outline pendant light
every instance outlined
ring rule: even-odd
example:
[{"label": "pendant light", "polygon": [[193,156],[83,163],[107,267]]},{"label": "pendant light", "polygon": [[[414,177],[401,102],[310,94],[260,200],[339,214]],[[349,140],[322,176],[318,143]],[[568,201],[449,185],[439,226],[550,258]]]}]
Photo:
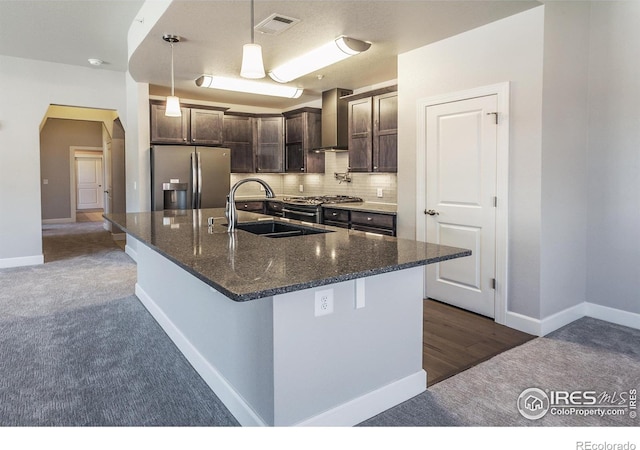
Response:
[{"label": "pendant light", "polygon": [[172,117],[181,117],[181,109],[179,99],[174,92],[174,69],[173,48],[174,44],[180,42],[180,37],[176,35],[166,34],[163,36],[163,40],[170,43],[171,47],[171,96],[167,96],[166,103],[165,116]]},{"label": "pendant light", "polygon": [[262,55],[262,49],[260,45],[254,43],[254,0],[251,0],[251,43],[243,45],[243,55],[240,75],[244,78],[256,79],[265,77],[264,65]]}]

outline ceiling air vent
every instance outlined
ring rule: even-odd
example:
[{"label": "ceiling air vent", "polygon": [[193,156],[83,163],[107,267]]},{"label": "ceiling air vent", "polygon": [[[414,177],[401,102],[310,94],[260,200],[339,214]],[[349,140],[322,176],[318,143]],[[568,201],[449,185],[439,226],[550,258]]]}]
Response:
[{"label": "ceiling air vent", "polygon": [[280,14],[274,13],[258,24],[253,28],[257,31],[264,34],[277,35],[285,31],[300,21],[300,19],[285,16]]}]

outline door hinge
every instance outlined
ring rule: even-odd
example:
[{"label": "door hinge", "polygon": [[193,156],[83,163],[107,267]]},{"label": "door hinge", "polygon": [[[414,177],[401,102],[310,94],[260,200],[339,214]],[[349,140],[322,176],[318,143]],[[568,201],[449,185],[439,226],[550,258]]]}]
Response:
[{"label": "door hinge", "polygon": [[495,290],[496,288],[496,280],[497,279],[493,278],[491,280],[491,289]]},{"label": "door hinge", "polygon": [[496,207],[497,207],[498,203],[497,197],[495,195],[493,198],[493,206]]},{"label": "door hinge", "polygon": [[498,114],[500,113],[496,112],[489,112],[491,113],[487,113],[487,115],[494,115],[495,117],[495,124],[497,125],[499,123]]}]

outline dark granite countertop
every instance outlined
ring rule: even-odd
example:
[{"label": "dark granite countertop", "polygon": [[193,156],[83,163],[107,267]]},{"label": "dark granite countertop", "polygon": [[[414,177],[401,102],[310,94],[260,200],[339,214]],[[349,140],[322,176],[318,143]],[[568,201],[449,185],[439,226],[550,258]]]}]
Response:
[{"label": "dark granite countertop", "polygon": [[[423,265],[470,255],[469,250],[391,237],[373,235],[358,231],[319,225],[311,225],[334,232],[275,239],[237,230],[230,235],[226,230],[223,208],[197,210],[165,211],[105,215],[106,219],[130,235],[169,259],[204,282],[235,301],[245,301]],[[239,222],[254,222],[259,220],[301,222],[239,211]],[[215,223],[211,228],[207,224],[207,217],[216,217]]]}]

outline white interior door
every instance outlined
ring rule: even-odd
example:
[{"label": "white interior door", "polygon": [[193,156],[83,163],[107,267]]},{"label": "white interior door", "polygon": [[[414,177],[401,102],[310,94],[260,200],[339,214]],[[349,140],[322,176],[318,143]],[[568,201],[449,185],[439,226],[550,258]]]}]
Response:
[{"label": "white interior door", "polygon": [[76,165],[77,203],[77,210],[88,209],[103,209],[103,180],[102,157],[76,157]]},{"label": "white interior door", "polygon": [[496,193],[497,132],[496,118],[497,95],[491,95],[441,104],[427,107],[426,116],[426,195],[425,216],[427,241],[440,244],[472,249],[472,256],[444,262],[427,266],[425,291],[428,297],[490,317],[495,317],[496,223],[495,197]]},{"label": "white interior door", "polygon": [[[112,173],[113,169],[112,148],[112,140],[105,140],[103,156],[104,160],[104,178],[103,183],[105,187],[104,192],[104,213],[108,214],[113,212],[112,205],[113,198],[112,191],[113,193]],[[111,221],[104,220],[104,228],[108,231],[112,231]]]}]

